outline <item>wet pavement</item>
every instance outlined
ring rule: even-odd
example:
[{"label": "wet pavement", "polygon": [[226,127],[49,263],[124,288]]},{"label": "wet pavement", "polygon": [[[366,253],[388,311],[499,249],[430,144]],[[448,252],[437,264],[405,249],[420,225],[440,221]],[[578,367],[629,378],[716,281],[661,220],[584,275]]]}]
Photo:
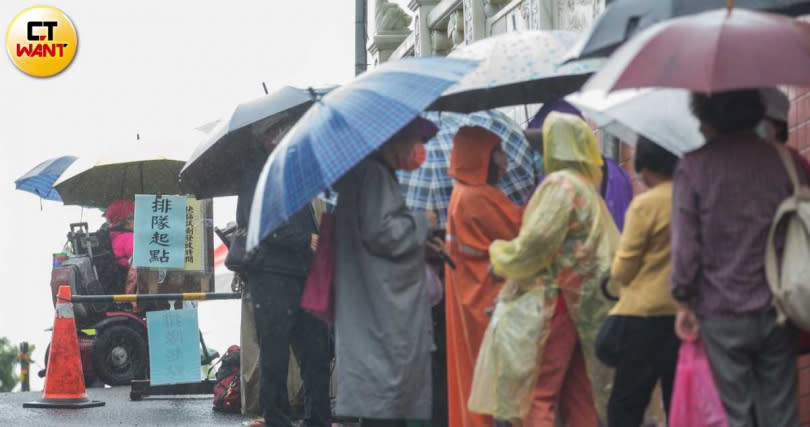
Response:
[{"label": "wet pavement", "polygon": [[107,405],[97,408],[71,410],[65,409],[27,409],[22,407],[23,403],[40,399],[40,392],[20,393],[0,393],[0,426],[172,426],[239,426],[244,421],[250,419],[237,414],[222,414],[212,410],[213,396],[189,396],[145,398],[141,401],[131,401],[129,398],[130,386],[101,389],[88,389],[90,399],[104,401]]}]

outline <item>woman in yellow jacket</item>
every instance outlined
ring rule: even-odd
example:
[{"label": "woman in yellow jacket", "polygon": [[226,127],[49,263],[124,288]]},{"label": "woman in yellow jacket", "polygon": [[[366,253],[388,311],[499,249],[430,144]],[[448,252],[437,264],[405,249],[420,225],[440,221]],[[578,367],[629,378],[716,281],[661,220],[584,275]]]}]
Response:
[{"label": "woman in yellow jacket", "polygon": [[[528,353],[540,363],[526,373],[528,381],[502,376],[509,383],[496,386],[521,391],[503,394],[504,398],[492,403],[491,392],[474,387],[470,402],[471,409],[485,408],[497,418],[532,427],[554,427],[559,420],[568,427],[592,427],[598,425],[598,409],[604,410],[612,378],[611,371],[594,359],[594,346],[596,334],[611,304],[601,295],[600,282],[608,273],[619,238],[618,230],[597,190],[602,178],[602,158],[594,136],[588,125],[577,116],[552,112],[543,125],[544,163],[547,176],[527,206],[519,235],[510,241],[495,241],[489,248],[493,274],[509,280],[499,296],[499,306],[528,296],[544,306],[543,317],[534,325],[523,325],[518,321],[512,327],[531,329],[536,347],[527,345],[515,350]],[[507,326],[497,320],[499,307],[496,311],[490,329]],[[509,396],[522,400],[517,405],[508,403]]]},{"label": "woman in yellow jacket", "polygon": [[639,138],[635,154],[635,170],[649,190],[633,199],[626,214],[625,226],[611,271],[612,285],[620,287],[620,299],[609,315],[614,316],[615,346],[618,350],[615,377],[608,408],[609,427],[640,426],[656,382],[660,381],[664,407],[668,412],[680,341],[674,333],[675,314],[679,308],[670,291],[671,262],[670,257],[670,226],[672,214],[673,174],[678,160],[676,156],[645,138]]}]

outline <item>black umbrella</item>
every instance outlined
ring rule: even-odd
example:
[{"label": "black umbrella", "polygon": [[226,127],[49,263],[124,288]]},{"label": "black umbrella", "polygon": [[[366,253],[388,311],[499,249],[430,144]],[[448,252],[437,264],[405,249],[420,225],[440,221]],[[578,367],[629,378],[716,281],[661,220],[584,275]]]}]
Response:
[{"label": "black umbrella", "polygon": [[[612,2],[590,28],[580,47],[576,49],[569,61],[608,56],[623,43],[640,31],[669,18],[698,13],[713,9],[726,8],[727,0],[617,0]],[[794,16],[810,14],[810,0],[738,0],[733,2],[734,7],[752,9]]]},{"label": "black umbrella", "polygon": [[250,173],[258,176],[258,172],[265,163],[267,154],[258,136],[270,134],[275,130],[294,124],[310,107],[314,98],[328,92],[332,88],[313,90],[301,89],[287,86],[275,92],[237,106],[230,115],[218,121],[204,126],[208,133],[206,140],[200,145],[180,172],[180,179],[183,190],[200,199],[236,195],[245,176]]}]

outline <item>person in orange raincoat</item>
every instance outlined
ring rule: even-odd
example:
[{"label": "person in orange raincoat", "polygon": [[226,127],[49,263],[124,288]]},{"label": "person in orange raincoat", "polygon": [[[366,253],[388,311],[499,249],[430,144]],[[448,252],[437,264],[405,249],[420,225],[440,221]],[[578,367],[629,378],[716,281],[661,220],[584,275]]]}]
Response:
[{"label": "person in orange raincoat", "polygon": [[517,236],[523,211],[495,186],[507,170],[507,159],[501,148],[501,138],[482,127],[462,127],[454,138],[448,174],[457,181],[452,193],[448,210],[447,236],[448,253],[456,265],[456,269],[446,268],[446,311],[449,426],[490,427],[494,423],[491,417],[470,412],[467,407],[478,350],[489,322],[488,308],[493,307],[501,286],[490,280],[488,248],[495,239],[510,240]]}]

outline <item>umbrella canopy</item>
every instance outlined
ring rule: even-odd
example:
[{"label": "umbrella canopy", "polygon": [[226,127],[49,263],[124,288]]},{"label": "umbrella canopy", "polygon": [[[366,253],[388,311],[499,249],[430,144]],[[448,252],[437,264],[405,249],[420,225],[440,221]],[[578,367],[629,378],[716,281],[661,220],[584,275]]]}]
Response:
[{"label": "umbrella canopy", "polygon": [[528,31],[506,33],[479,41],[453,51],[449,57],[481,61],[479,67],[446,91],[429,109],[434,110],[464,112],[471,112],[512,105],[541,103],[556,99],[578,90],[591,74],[597,70],[602,61],[595,60],[566,65],[560,65],[579,37],[577,33],[565,31]]},{"label": "umbrella canopy", "polygon": [[810,86],[810,24],[783,16],[740,9],[735,9],[729,13],[725,10],[712,11],[671,20],[649,28],[622,46],[582,89],[609,91],[630,88],[650,87],[679,88],[708,93],[747,88],[770,87],[780,85]]},{"label": "umbrella canopy", "polygon": [[519,125],[497,109],[469,114],[427,112],[424,116],[439,125],[439,133],[426,144],[427,157],[420,169],[413,171],[399,171],[398,175],[406,202],[411,209],[432,210],[436,212],[441,226],[446,226],[448,208],[454,181],[447,173],[455,134],[462,126],[478,126],[489,130],[502,139],[502,147],[507,156],[508,169],[498,186],[511,200],[520,205],[525,204],[531,196],[537,182],[533,165],[532,150]]},{"label": "umbrella canopy", "polygon": [[149,159],[122,161],[101,160],[90,166],[79,161],[69,168],[54,186],[66,205],[78,205],[92,207],[105,208],[113,201],[118,199],[133,200],[136,194],[182,194],[178,179],[178,175],[185,162],[161,158],[151,158]]},{"label": "umbrella canopy", "polygon": [[644,89],[640,90],[624,90],[606,94],[602,92],[586,92],[569,95],[566,99],[581,109],[598,127],[628,143],[634,144],[637,140],[638,135],[642,135],[676,155],[681,156],[685,153],[696,149],[704,144],[704,138],[699,129],[699,122],[693,115],[689,107],[690,92],[682,89]]},{"label": "umbrella canopy", "polygon": [[[726,7],[727,0],[618,0],[609,5],[588,30],[588,33],[572,51],[570,61],[599,57],[606,57],[613,53],[618,47],[639,32],[660,22],[676,17],[693,14]],[[810,1],[804,0],[737,0],[733,3],[738,7],[772,12],[794,16],[810,14]]]},{"label": "umbrella canopy", "polygon": [[362,75],[349,84],[334,90],[315,103],[275,149],[266,163],[258,182],[251,213],[247,246],[252,249],[269,233],[318,194],[379,147],[416,117],[445,90],[476,66],[475,61],[433,57],[405,59],[386,63]]},{"label": "umbrella canopy", "polygon": [[[180,176],[183,189],[199,198],[207,198],[236,195],[241,177],[252,168],[257,170],[262,167],[267,156],[258,136],[285,123],[289,124],[301,117],[312,104],[313,94],[308,90],[286,86],[270,94],[236,106],[230,114],[222,119],[205,125],[199,128],[208,134],[205,140],[195,151],[182,170]],[[331,89],[313,90],[316,96],[327,92]]]},{"label": "umbrella canopy", "polygon": [[62,201],[61,197],[53,187],[53,185],[65,171],[68,167],[76,161],[78,157],[70,156],[63,156],[44,161],[16,180],[15,185],[16,189],[28,192],[35,194],[43,199],[55,201]]}]

